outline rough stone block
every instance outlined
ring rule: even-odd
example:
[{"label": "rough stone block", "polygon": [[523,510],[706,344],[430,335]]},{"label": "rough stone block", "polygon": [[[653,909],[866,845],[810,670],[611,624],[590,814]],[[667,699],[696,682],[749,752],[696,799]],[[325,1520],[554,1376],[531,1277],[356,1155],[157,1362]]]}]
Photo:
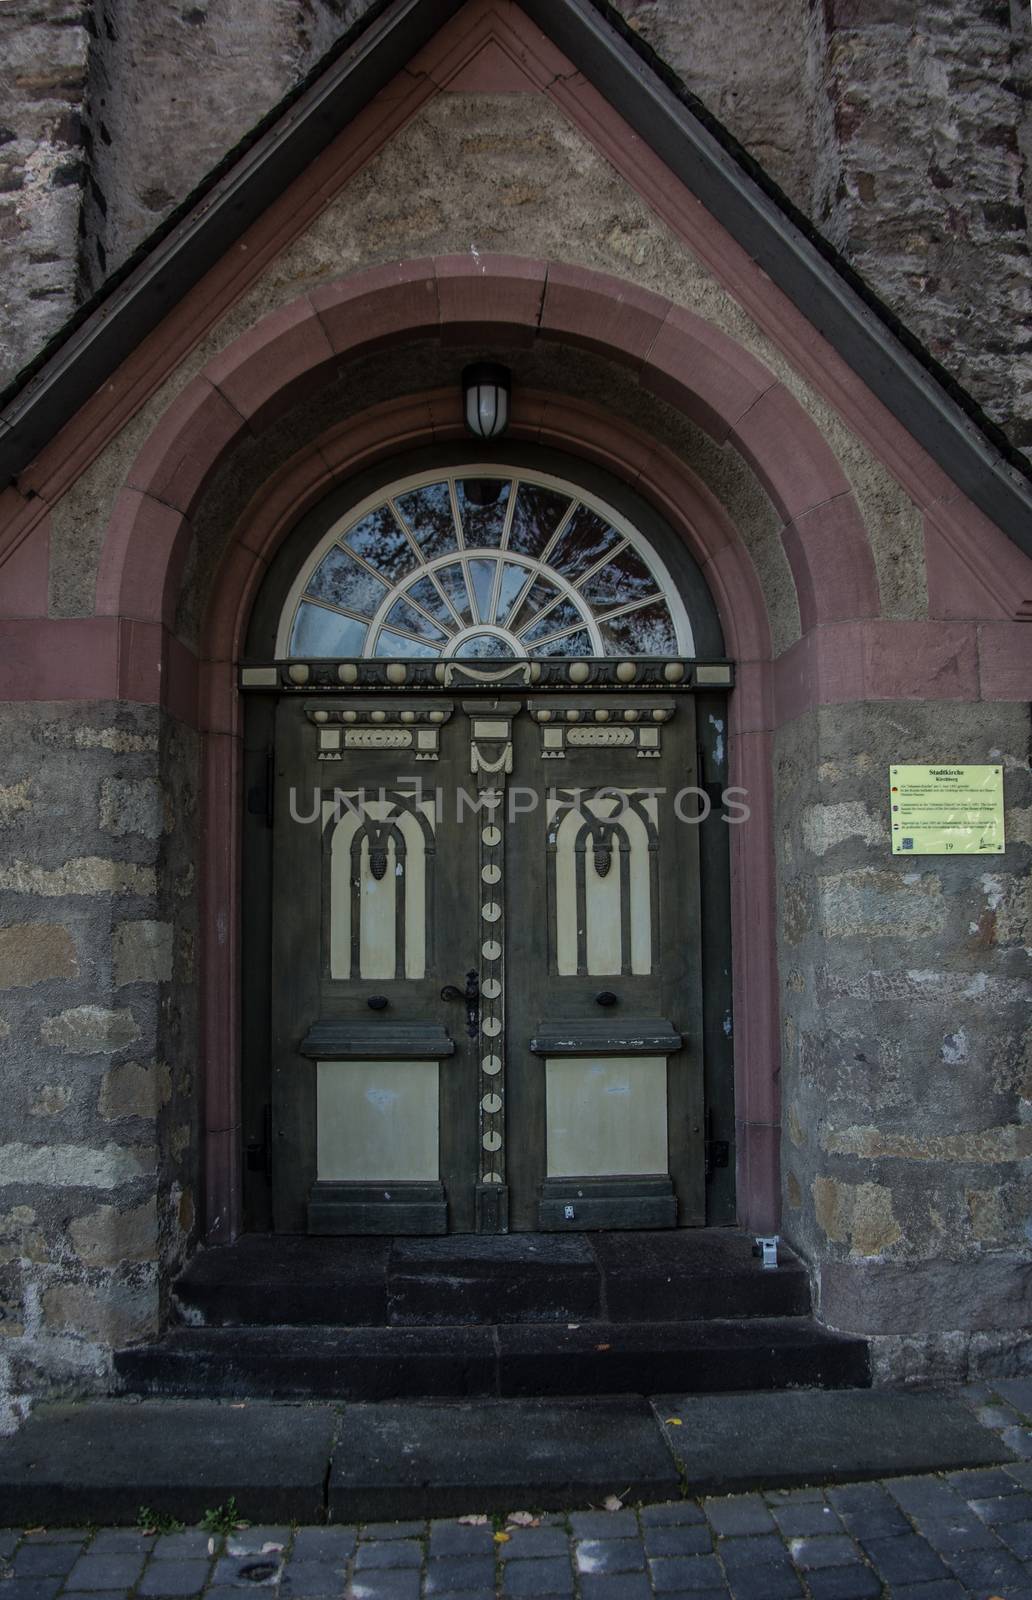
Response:
[{"label": "rough stone block", "polygon": [[113,943],[114,973],[116,987],[141,981],[149,983],[167,981],[172,978],[173,960],[173,929],[171,923],[145,920],[123,922],[116,925]]},{"label": "rough stone block", "polygon": [[45,923],[23,923],[0,927],[0,989],[27,987],[48,980],[60,980],[75,977],[78,971],[74,942],[69,929],[59,924]]},{"label": "rough stone block", "polygon": [[44,1043],[77,1054],[115,1053],[139,1037],[139,1029],[131,1011],[127,1009],[113,1010],[94,1005],[86,1005],[67,1010],[44,1020],[41,1029],[41,1037]]},{"label": "rough stone block", "polygon": [[165,826],[165,809],[161,784],[157,780],[148,778],[138,779],[112,778],[103,780],[100,791],[100,815],[102,828],[117,838],[135,834],[151,840],[159,838]]},{"label": "rough stone block", "polygon": [[104,1205],[70,1223],[68,1231],[75,1251],[89,1267],[116,1266],[124,1262],[153,1260],[157,1253],[157,1217],[156,1200],[152,1198],[139,1207],[125,1210],[108,1205]]},{"label": "rough stone block", "polygon": [[112,1065],[102,1079],[99,1097],[99,1109],[101,1117],[110,1121],[130,1117],[153,1117],[171,1098],[171,1070],[166,1064],[144,1064],[136,1062],[126,1062]]},{"label": "rough stone block", "polygon": [[42,1298],[44,1320],[50,1327],[71,1332],[110,1347],[116,1347],[155,1335],[158,1324],[158,1291],[156,1283],[137,1288],[115,1283],[92,1288],[84,1285],[65,1283],[46,1290]]}]

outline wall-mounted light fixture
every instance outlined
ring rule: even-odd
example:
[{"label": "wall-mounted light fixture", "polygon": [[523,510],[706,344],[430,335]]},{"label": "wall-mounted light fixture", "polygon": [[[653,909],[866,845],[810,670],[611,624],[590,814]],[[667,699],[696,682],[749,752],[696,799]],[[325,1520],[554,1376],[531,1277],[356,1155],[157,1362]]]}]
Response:
[{"label": "wall-mounted light fixture", "polygon": [[497,438],[506,430],[509,420],[511,384],[510,370],[497,363],[480,362],[466,367],[462,375],[465,420],[467,428],[474,436],[486,440]]}]

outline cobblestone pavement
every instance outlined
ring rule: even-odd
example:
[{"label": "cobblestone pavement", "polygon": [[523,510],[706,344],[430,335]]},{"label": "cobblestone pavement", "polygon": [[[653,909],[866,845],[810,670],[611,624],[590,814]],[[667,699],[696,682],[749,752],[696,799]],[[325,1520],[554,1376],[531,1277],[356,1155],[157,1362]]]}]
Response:
[{"label": "cobblestone pavement", "polygon": [[[226,1537],[197,1528],[157,1534],[127,1528],[0,1530],[0,1600],[240,1600],[249,1588],[275,1591],[268,1600],[644,1600],[1001,1600],[1032,1600],[1032,1430],[1027,1426],[1028,1403],[1017,1411],[1000,1395],[981,1387],[966,1393],[978,1416],[1028,1459],[999,1468],[886,1479],[880,1482],[751,1493],[656,1505],[488,1519],[475,1518],[321,1527],[238,1527]],[[1000,1387],[1032,1394],[1032,1383]]]}]

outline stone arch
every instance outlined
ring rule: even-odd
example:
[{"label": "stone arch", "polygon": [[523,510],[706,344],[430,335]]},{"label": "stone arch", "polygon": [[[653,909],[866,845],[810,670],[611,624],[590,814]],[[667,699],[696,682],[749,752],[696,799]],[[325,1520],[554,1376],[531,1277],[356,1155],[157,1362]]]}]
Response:
[{"label": "stone arch", "polygon": [[796,585],[803,627],[879,614],[877,577],[863,521],[842,468],[807,411],[761,362],[699,316],[609,275],[520,258],[446,257],[376,268],[322,287],[270,314],[215,357],[168,408],[135,460],[115,507],[105,538],[97,584],[96,612],[167,625],[188,544],[190,517],[220,463],[242,437],[262,431],[330,380],[342,362],[411,339],[439,338],[446,345],[524,346],[541,339],[579,346],[605,355],[633,371],[641,386],[675,407],[717,442],[737,449],[753,469],[784,521],[783,540]]}]

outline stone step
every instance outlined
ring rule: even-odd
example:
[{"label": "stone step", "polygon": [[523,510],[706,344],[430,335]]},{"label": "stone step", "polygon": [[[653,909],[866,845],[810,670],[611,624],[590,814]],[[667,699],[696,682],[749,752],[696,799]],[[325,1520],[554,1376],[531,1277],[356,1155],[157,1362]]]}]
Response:
[{"label": "stone step", "polygon": [[120,1392],[156,1396],[366,1400],[476,1396],[560,1396],[774,1390],[798,1387],[863,1387],[870,1384],[869,1350],[864,1340],[829,1332],[805,1317],[673,1322],[585,1322],[562,1326],[520,1323],[473,1326],[177,1328],[155,1343],[128,1348],[116,1353],[115,1366]]},{"label": "stone step", "polygon": [[812,1308],[805,1266],[783,1246],[777,1271],[765,1271],[752,1253],[752,1238],[734,1229],[699,1229],[666,1231],[413,1238],[313,1238],[284,1235],[247,1235],[232,1245],[198,1252],[175,1284],[174,1299],[178,1320],[189,1326],[385,1326],[404,1327],[589,1321],[632,1322],[807,1316]]}]

